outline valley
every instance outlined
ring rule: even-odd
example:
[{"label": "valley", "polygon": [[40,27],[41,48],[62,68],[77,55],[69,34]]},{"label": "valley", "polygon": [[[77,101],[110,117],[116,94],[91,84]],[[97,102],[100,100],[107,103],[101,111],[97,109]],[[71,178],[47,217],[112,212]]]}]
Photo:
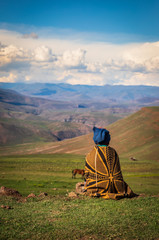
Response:
[{"label": "valley", "polygon": [[[158,87],[136,86],[94,86],[59,84],[22,84],[18,83],[12,84],[5,84],[1,83],[0,86],[4,86],[0,90],[0,150],[1,154],[19,154],[49,153],[60,153],[85,154],[93,147],[92,134],[92,130],[93,126],[101,127],[105,127],[111,132],[111,144],[122,156],[127,157],[133,156],[146,159],[151,158],[157,160],[158,152],[157,143],[159,139],[159,126]],[[56,95],[57,99],[64,94],[59,100],[54,100],[52,96]],[[90,96],[86,102],[86,96]],[[14,91],[15,88],[20,92]],[[43,94],[37,94],[43,91]],[[49,92],[45,89],[50,89]],[[117,101],[117,96],[120,99]]]},{"label": "valley", "polygon": [[[146,107],[148,108],[143,108],[139,111],[115,122],[105,127],[110,131],[111,139],[110,146],[114,147],[120,156],[128,159],[132,156],[138,159],[150,159],[154,161],[158,161],[159,150],[158,146],[159,138],[159,107]],[[60,153],[81,154],[85,155],[91,150],[94,145],[93,138],[93,134],[91,130],[91,133],[69,139],[66,139],[62,141],[48,142],[38,142],[22,144],[18,144],[9,146],[4,146],[0,147],[0,155],[15,154],[35,154],[40,153],[47,154]]]},{"label": "valley", "polygon": [[58,101],[36,97],[32,97],[21,94],[13,90],[4,89],[0,89],[0,144],[3,145],[34,142],[50,142],[59,141],[70,138],[76,137],[82,135],[88,134],[92,129],[94,125],[103,126],[103,127],[129,114],[135,110],[131,107],[127,108],[100,108],[95,108],[90,107],[86,108],[79,104],[75,103],[62,101]]}]

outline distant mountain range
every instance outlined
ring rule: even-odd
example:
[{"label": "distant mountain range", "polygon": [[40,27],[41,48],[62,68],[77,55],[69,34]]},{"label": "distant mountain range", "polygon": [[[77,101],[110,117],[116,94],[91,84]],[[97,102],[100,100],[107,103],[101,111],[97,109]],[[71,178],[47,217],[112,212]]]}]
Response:
[{"label": "distant mountain range", "polygon": [[64,84],[36,83],[31,84],[21,83],[0,83],[0,88],[7,89],[15,90],[20,93],[25,95],[32,96],[54,100],[71,102],[79,105],[79,107],[84,108],[90,107],[100,109],[112,106],[113,107],[120,107],[123,105],[136,105],[141,107],[151,105],[159,105],[159,87],[151,86],[133,86],[113,85],[115,86],[109,85],[99,86],[77,85]]},{"label": "distant mountain range", "polygon": [[93,125],[104,127],[130,114],[135,112],[144,106],[159,106],[159,87],[139,86],[114,86],[106,85],[102,87],[98,86],[73,85],[65,84],[47,84],[37,83],[33,84],[15,83],[0,83],[0,144],[3,145],[36,142],[45,142],[60,141],[67,138],[71,138],[86,134],[92,131]]}]

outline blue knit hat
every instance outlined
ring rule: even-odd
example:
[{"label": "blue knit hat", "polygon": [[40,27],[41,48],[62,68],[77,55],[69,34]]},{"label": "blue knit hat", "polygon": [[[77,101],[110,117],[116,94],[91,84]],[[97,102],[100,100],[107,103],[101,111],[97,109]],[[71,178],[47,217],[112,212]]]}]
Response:
[{"label": "blue knit hat", "polygon": [[101,144],[108,145],[111,138],[110,137],[109,131],[105,129],[101,128],[94,127],[93,129],[94,133],[93,139],[96,145],[97,144]]}]

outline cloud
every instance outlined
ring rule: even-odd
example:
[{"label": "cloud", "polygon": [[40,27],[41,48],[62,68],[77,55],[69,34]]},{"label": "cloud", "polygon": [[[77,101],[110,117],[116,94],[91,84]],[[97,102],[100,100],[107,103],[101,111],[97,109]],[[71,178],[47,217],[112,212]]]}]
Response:
[{"label": "cloud", "polygon": [[106,69],[111,69],[115,71],[123,71],[127,72],[125,71],[132,72],[146,72],[147,70],[147,69],[144,63],[137,63],[134,61],[121,59],[119,60],[112,59],[110,60],[105,62],[105,64],[104,65],[108,68]]},{"label": "cloud", "polygon": [[2,66],[9,63],[13,61],[15,62],[16,61],[23,61],[28,57],[27,50],[26,52],[23,48],[19,48],[14,45],[8,45],[10,46],[2,45],[0,47],[0,66]]},{"label": "cloud", "polygon": [[65,52],[60,56],[58,56],[58,59],[56,64],[58,67],[65,68],[80,68],[78,69],[85,67],[85,59],[86,51],[83,49],[79,49],[81,48],[73,50],[72,51],[70,50],[63,51]]},{"label": "cloud", "polygon": [[53,56],[52,51],[51,49],[45,46],[41,46],[37,47],[34,51],[33,54],[35,61],[42,61],[46,62],[52,60],[53,60]]},{"label": "cloud", "polygon": [[38,39],[38,35],[36,33],[32,32],[28,34],[24,34],[23,33],[22,38],[26,39],[30,38],[34,39]]},{"label": "cloud", "polygon": [[132,75],[129,75],[127,79],[125,78],[122,79],[122,84],[125,85],[144,85],[159,86],[158,75],[159,74],[153,73],[144,74],[142,73],[136,73]]},{"label": "cloud", "polygon": [[146,61],[145,60],[145,65],[148,72],[155,72],[153,73],[158,72],[159,74],[159,56],[155,56],[157,57],[154,57]]},{"label": "cloud", "polygon": [[67,83],[72,84],[82,84],[86,85],[84,84],[91,85],[103,85],[103,80],[102,76],[98,75],[96,75],[93,73],[82,72],[72,71],[69,70],[62,73],[64,74],[61,75],[61,79],[59,76],[58,80],[63,80]]},{"label": "cloud", "polygon": [[94,73],[105,73],[107,71],[107,67],[106,64],[103,64],[98,62],[92,63],[89,62],[86,64],[87,68],[86,67],[87,72]]},{"label": "cloud", "polygon": [[2,71],[0,81],[14,81],[47,82],[65,82],[75,84],[104,85],[104,84],[145,85],[155,85],[159,86],[159,42],[148,42],[128,44],[115,44],[104,42],[87,41],[79,39],[70,39],[50,36],[45,37],[38,33],[38,39],[34,40],[34,35],[29,34],[22,38],[20,33],[16,32],[0,30],[2,36],[0,46],[0,68]]},{"label": "cloud", "polygon": [[0,82],[7,82],[10,83],[8,82],[12,83],[16,81],[17,75],[13,73],[9,73],[9,75],[7,76],[0,77]]}]

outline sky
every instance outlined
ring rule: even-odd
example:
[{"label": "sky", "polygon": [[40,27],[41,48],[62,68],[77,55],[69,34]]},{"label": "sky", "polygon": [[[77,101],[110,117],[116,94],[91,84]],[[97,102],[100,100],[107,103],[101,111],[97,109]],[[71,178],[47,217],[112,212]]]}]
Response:
[{"label": "sky", "polygon": [[76,1],[72,0],[22,0],[0,0],[0,82],[24,82],[28,83],[39,82],[97,85],[103,85],[107,84],[116,85],[146,85],[159,86],[159,0],[80,0]]}]

